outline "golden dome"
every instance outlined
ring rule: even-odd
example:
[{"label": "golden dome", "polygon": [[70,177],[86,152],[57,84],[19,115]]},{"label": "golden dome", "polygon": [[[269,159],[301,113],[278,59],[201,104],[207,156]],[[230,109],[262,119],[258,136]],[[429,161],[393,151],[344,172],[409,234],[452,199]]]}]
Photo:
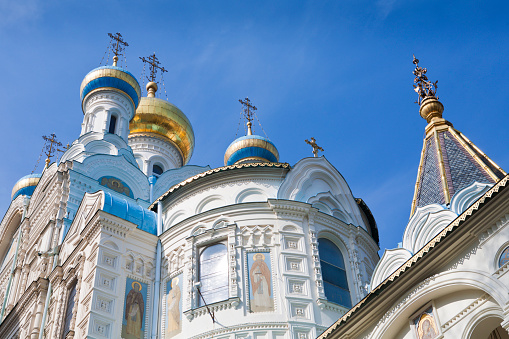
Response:
[{"label": "golden dome", "polygon": [[190,122],[182,111],[172,104],[165,100],[153,97],[150,97],[150,90],[149,97],[142,97],[134,118],[130,121],[130,136],[149,134],[155,135],[173,143],[181,153],[184,165],[190,160],[194,147],[194,133]]}]

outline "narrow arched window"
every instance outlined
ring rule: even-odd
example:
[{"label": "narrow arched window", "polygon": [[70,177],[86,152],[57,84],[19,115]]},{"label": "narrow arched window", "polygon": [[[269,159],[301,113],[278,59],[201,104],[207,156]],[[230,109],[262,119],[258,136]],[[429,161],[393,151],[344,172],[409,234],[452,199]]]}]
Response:
[{"label": "narrow arched window", "polygon": [[200,284],[201,282],[200,290],[203,300],[199,295],[199,306],[204,306],[203,298],[207,304],[209,304],[228,299],[228,274],[227,249],[224,244],[215,244],[204,249],[200,256],[199,274]]},{"label": "narrow arched window", "polygon": [[499,258],[499,267],[500,267],[504,266],[508,261],[509,263],[509,246],[504,249],[504,250],[501,254]]},{"label": "narrow arched window", "polygon": [[324,284],[324,292],[328,300],[351,309],[352,304],[348,284],[346,271],[342,252],[340,250],[332,241],[321,237],[318,241],[318,246],[322,273],[322,277]]},{"label": "narrow arched window", "polygon": [[68,295],[64,321],[64,326],[62,334],[62,338],[66,338],[66,337],[68,333],[71,329],[70,327],[71,321],[73,314],[73,309],[75,304],[76,288],[76,283],[75,281],[69,291]]},{"label": "narrow arched window", "polygon": [[116,129],[117,117],[115,115],[111,115],[110,120],[109,129],[109,133],[114,134]]},{"label": "narrow arched window", "polygon": [[162,174],[163,173],[163,169],[160,165],[154,164],[152,170],[152,174],[158,176]]}]

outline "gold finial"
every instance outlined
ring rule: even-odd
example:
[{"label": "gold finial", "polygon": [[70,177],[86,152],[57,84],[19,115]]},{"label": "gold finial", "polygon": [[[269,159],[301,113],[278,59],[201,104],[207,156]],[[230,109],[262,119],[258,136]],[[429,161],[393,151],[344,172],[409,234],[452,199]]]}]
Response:
[{"label": "gold finial", "polygon": [[254,111],[258,109],[255,106],[251,104],[251,102],[247,96],[243,102],[240,98],[239,101],[243,106],[244,104],[243,112],[245,117],[248,122],[247,121],[247,126],[248,130],[247,135],[252,135],[252,129],[251,129]]},{"label": "gold finial", "polygon": [[147,59],[143,57],[139,57],[144,63],[148,63],[149,64],[150,74],[151,75],[147,76],[147,80],[150,82],[156,83],[156,79],[157,71],[159,70],[163,73],[168,71],[163,67],[161,66],[159,61],[154,52],[154,54],[148,57]]},{"label": "gold finial", "polygon": [[313,153],[314,157],[318,157],[318,151],[324,151],[324,149],[317,145],[316,141],[314,137],[311,137],[311,141],[310,141],[306,139],[305,142],[310,145],[311,145],[313,149]]},{"label": "gold finial", "polygon": [[158,89],[158,87],[156,83],[154,82],[150,82],[146,84],[147,93],[147,97],[155,97],[155,94]]},{"label": "gold finial", "polygon": [[123,40],[121,34],[117,32],[116,34],[108,33],[109,37],[113,40],[111,40],[111,45],[110,47],[114,54],[113,61],[113,66],[117,66],[118,58],[119,55],[122,55],[122,53],[125,48],[125,47],[129,46],[128,43]]}]

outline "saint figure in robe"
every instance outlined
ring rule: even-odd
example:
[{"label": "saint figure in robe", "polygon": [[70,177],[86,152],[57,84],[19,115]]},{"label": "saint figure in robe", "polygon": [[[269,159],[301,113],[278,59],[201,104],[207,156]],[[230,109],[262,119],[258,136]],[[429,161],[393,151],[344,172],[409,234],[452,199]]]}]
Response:
[{"label": "saint figure in robe", "polygon": [[174,277],[171,282],[171,289],[168,294],[166,303],[167,307],[168,321],[166,328],[166,338],[170,338],[177,334],[181,332],[181,318],[180,309],[181,291],[179,285],[179,277]]},{"label": "saint figure in robe", "polygon": [[253,299],[250,301],[251,311],[255,312],[272,311],[273,309],[273,301],[271,295],[271,272],[264,260],[265,256],[260,253],[254,254],[254,261],[250,269],[250,276]]},{"label": "saint figure in robe", "polygon": [[134,281],[132,284],[132,288],[129,292],[126,298],[126,302],[125,317],[127,323],[126,328],[126,333],[130,334],[136,338],[141,338],[141,332],[144,313],[144,303],[143,296],[141,292],[142,287],[139,282]]}]

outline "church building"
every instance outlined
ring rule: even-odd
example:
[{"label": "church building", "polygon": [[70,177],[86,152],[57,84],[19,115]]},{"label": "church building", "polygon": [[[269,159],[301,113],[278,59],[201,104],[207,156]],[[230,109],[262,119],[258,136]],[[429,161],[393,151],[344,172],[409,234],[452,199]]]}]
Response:
[{"label": "church building", "polygon": [[[154,55],[145,60],[151,72],[144,97],[136,76],[117,65],[124,43],[120,34],[113,35],[113,64],[92,69],[82,80],[80,91],[83,119],[81,132],[56,163],[48,160],[42,173],[25,176],[14,185],[11,203],[0,224],[0,338],[14,338],[235,339],[388,338],[509,338],[509,190],[505,190],[509,176],[441,115],[445,109],[436,96],[436,83],[431,83],[415,58],[416,91],[419,95],[420,113],[427,123],[410,218],[400,247],[378,256],[379,238],[376,222],[365,202],[354,194],[341,174],[325,157],[317,155],[321,149],[311,137],[314,155],[291,165],[280,160],[276,145],[267,138],[252,133],[254,106],[248,97],[241,101],[248,131],[225,149],[223,168],[188,165],[195,145],[193,126],[182,110],[158,96],[157,72],[165,72]],[[55,138],[47,140],[54,147]]]}]

